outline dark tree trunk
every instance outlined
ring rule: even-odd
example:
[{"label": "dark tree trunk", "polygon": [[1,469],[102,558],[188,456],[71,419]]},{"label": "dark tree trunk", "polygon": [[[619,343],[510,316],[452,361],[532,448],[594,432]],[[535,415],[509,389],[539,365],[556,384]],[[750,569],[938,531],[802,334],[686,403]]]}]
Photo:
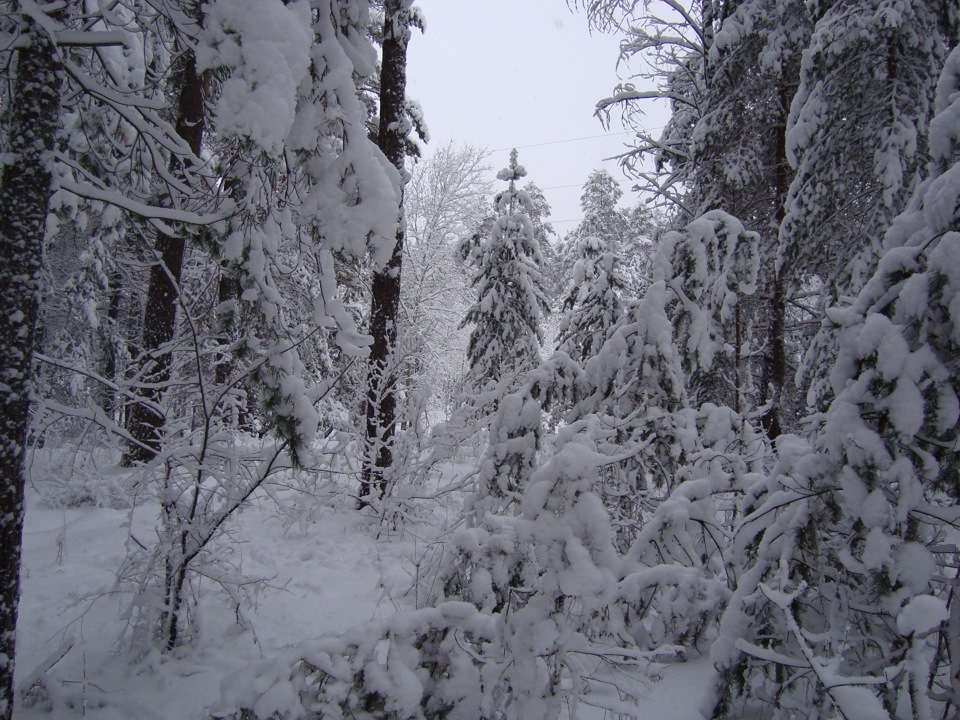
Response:
[{"label": "dark tree trunk", "polygon": [[[393,463],[392,444],[396,423],[396,375],[393,363],[396,346],[400,298],[402,260],[404,240],[402,194],[401,190],[396,241],[392,256],[385,268],[373,276],[370,330],[373,340],[368,366],[368,390],[366,408],[366,447],[360,496],[367,497],[375,491],[382,498],[386,491],[386,470]],[[406,56],[409,32],[406,4],[403,0],[386,0],[380,91],[380,119],[378,145],[388,159],[403,176],[406,145],[405,122],[406,78]]]},{"label": "dark tree trunk", "polygon": [[[152,460],[161,449],[161,434],[164,418],[159,406],[163,392],[170,379],[172,360],[170,345],[175,336],[180,277],[185,248],[185,237],[158,233],[154,252],[156,260],[151,268],[147,291],[141,349],[146,365],[141,377],[143,385],[138,394],[142,401],[132,405],[128,417],[127,429],[136,442],[131,443],[123,460],[125,465]],[[184,52],[179,78],[180,84],[177,109],[176,131],[188,144],[195,156],[200,156],[204,127],[204,89],[201,77],[197,75],[195,59],[191,51]],[[170,163],[175,171],[181,160],[175,157]]]},{"label": "dark tree trunk", "polygon": [[[122,290],[123,281],[119,272],[112,272],[109,278],[110,285],[108,294],[107,317],[107,323],[102,327],[101,338],[103,353],[102,374],[105,379],[111,382],[116,381],[118,366],[118,354],[116,344],[116,330],[120,317]],[[118,408],[117,395],[111,387],[104,385],[101,390],[103,411],[114,420]]]},{"label": "dark tree trunk", "polygon": [[[782,421],[783,393],[787,379],[786,340],[786,294],[785,277],[787,269],[782,268],[773,274],[768,339],[769,348],[765,371],[764,392],[770,395],[763,399],[769,403],[769,408],[760,420],[769,439],[774,440],[782,433]],[[778,228],[782,225],[785,215],[785,205],[791,179],[790,170],[786,155],[786,142],[787,120],[791,95],[785,82],[781,81],[780,90],[780,116],[774,132],[776,193],[775,221]]]},{"label": "dark tree trunk", "polygon": [[0,192],[0,299],[0,355],[3,359],[0,369],[0,505],[0,720],[10,720],[14,702],[14,675],[23,517],[24,481],[22,462],[29,417],[30,378],[37,313],[44,230],[51,189],[51,157],[58,126],[61,75],[56,52],[47,32],[34,26],[30,32],[27,46],[19,51],[10,105],[8,152],[15,160],[4,168]]}]

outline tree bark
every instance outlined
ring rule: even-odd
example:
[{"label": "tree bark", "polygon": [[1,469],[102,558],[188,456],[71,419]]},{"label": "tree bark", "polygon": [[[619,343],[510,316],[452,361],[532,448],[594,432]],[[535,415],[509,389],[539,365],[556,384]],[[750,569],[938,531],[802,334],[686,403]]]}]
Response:
[{"label": "tree bark", "polygon": [[[109,286],[107,310],[107,322],[101,326],[100,339],[103,349],[101,373],[106,380],[114,382],[117,376],[118,354],[115,344],[115,333],[120,316],[123,280],[119,272],[113,272],[109,278]],[[102,407],[107,416],[114,420],[118,407],[117,394],[111,387],[104,385],[100,389]]]},{"label": "tree bark", "polygon": [[59,62],[52,40],[44,30],[33,25],[27,32],[28,44],[19,51],[10,107],[8,152],[14,161],[4,167],[0,192],[0,257],[4,258],[0,270],[0,351],[3,361],[0,367],[0,520],[0,720],[10,720],[14,702],[14,676],[24,504],[23,454],[29,421],[30,379],[36,323],[45,222],[52,189],[52,154],[59,122],[61,76]]},{"label": "tree bark", "polygon": [[[170,345],[175,336],[180,279],[185,248],[185,237],[158,233],[154,251],[157,260],[151,268],[146,297],[141,351],[145,358],[146,366],[142,378],[143,385],[138,394],[142,400],[131,406],[128,417],[127,430],[134,439],[123,458],[124,465],[151,461],[161,449],[161,439],[164,416],[159,407],[163,392],[170,379],[172,360]],[[196,72],[196,63],[192,51],[186,51],[181,61],[183,65],[179,73],[180,86],[178,96],[176,128],[178,133],[188,144],[195,157],[200,155],[204,129],[204,91],[202,79]],[[171,169],[176,170],[181,159],[171,158]]]},{"label": "tree bark", "polygon": [[[782,397],[787,378],[786,341],[786,300],[785,269],[781,268],[773,274],[768,336],[769,350],[766,364],[764,392],[769,392],[769,397],[764,398],[769,404],[769,408],[761,419],[761,424],[770,440],[775,440],[782,432]],[[780,117],[774,130],[776,195],[775,219],[777,229],[781,226],[785,217],[785,206],[791,178],[786,152],[787,121],[791,94],[785,81],[781,80],[779,97],[780,105]]]},{"label": "tree bark", "polygon": [[[399,171],[401,178],[396,241],[391,258],[384,268],[373,275],[370,330],[373,340],[368,366],[368,388],[366,408],[366,448],[360,492],[361,498],[369,497],[376,490],[378,497],[383,497],[387,488],[386,471],[393,462],[392,442],[396,427],[396,370],[394,366],[400,300],[403,247],[405,238],[402,183],[407,135],[405,112],[406,90],[406,57],[409,34],[409,0],[386,0],[380,90],[380,117],[378,144],[385,156]],[[367,503],[361,499],[361,507]]]}]

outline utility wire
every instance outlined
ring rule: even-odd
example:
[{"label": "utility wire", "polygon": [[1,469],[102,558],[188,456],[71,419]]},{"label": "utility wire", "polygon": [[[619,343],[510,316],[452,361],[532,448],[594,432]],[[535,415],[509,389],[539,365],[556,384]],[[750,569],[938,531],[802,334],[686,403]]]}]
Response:
[{"label": "utility wire", "polygon": [[[539,147],[604,138],[615,137],[627,135],[635,135],[636,133],[632,131],[623,131],[625,132],[607,133],[598,135],[556,140],[539,143],[501,148],[490,151],[493,152],[506,152],[515,149],[522,149]],[[644,131],[648,133],[663,129],[663,126],[658,128],[648,128]]]},{"label": "utility wire", "polygon": [[583,187],[583,183],[578,183],[576,184],[565,185],[559,186],[553,186],[551,187],[539,188],[543,191],[558,189],[562,189]]},{"label": "utility wire", "polygon": [[625,135],[632,135],[632,132],[620,132],[616,133],[607,133],[599,135],[581,137],[579,138],[564,139],[539,143],[519,146],[496,149],[491,152],[498,152],[538,147],[589,140],[601,138],[614,137]]}]

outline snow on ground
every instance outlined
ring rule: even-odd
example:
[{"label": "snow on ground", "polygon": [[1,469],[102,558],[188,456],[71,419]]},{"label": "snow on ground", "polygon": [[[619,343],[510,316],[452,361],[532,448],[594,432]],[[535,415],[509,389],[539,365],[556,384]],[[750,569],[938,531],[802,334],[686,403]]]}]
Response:
[{"label": "snow on ground", "polygon": [[[313,511],[309,523],[288,522],[266,497],[244,510],[235,526],[231,549],[244,574],[265,580],[252,589],[245,625],[239,623],[228,597],[206,581],[196,615],[198,637],[168,657],[154,651],[138,657],[122,635],[129,595],[114,593],[115,575],[125,556],[131,516],[135,535],[148,538],[159,508],[143,505],[134,512],[101,508],[51,509],[42,506],[36,493],[31,491],[25,525],[22,596],[18,634],[17,680],[19,686],[72,639],[74,644],[45,676],[45,687],[34,693],[33,704],[20,702],[14,715],[17,720],[88,718],[92,720],[205,720],[218,706],[221,686],[242,671],[274,656],[288,658],[286,650],[325,633],[334,633],[413,605],[411,597],[400,594],[408,584],[416,560],[429,551],[422,539],[436,532],[431,525],[390,533],[333,495]],[[694,719],[713,673],[708,660],[698,659],[689,663],[666,666],[660,680],[650,684],[642,711],[642,717]]]},{"label": "snow on ground", "polygon": [[[238,623],[227,597],[208,583],[196,615],[201,641],[188,645],[170,658],[151,654],[138,660],[120,637],[124,627],[121,617],[130,596],[112,593],[116,571],[124,558],[129,512],[95,508],[56,510],[42,508],[35,494],[28,504],[24,536],[23,582],[18,639],[17,678],[20,683],[71,637],[76,644],[48,674],[49,699],[29,707],[19,704],[17,719],[55,718],[204,718],[206,708],[217,703],[221,682],[233,672],[287,646],[395,611],[393,602],[383,593],[381,577],[394,577],[411,543],[394,535],[377,542],[375,522],[345,508],[325,508],[303,533],[297,525],[286,527],[267,501],[249,508],[239,518],[234,539],[235,557],[245,574],[266,580],[255,592],[246,629]],[[144,532],[158,512],[155,505],[138,508],[134,522]]]}]

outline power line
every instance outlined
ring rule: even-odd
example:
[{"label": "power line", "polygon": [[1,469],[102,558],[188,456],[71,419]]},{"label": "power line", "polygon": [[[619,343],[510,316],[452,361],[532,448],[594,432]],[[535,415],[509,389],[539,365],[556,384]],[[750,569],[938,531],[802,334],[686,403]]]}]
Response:
[{"label": "power line", "polygon": [[[506,152],[515,149],[522,149],[539,147],[583,141],[595,139],[615,137],[627,135],[635,135],[636,133],[632,131],[622,131],[624,132],[606,133],[598,135],[556,140],[539,143],[501,148],[490,151],[493,152]],[[650,133],[664,128],[662,126],[657,128],[646,128],[645,132]]]},{"label": "power line", "polygon": [[491,152],[498,152],[538,147],[596,139],[601,138],[615,137],[623,135],[632,135],[632,132],[619,132],[617,133],[606,133],[600,135],[588,136],[577,138],[564,139],[533,144],[496,149]]},{"label": "power line", "polygon": [[559,189],[575,188],[582,187],[584,183],[579,183],[577,184],[566,185],[541,188],[539,188],[543,191]]}]

